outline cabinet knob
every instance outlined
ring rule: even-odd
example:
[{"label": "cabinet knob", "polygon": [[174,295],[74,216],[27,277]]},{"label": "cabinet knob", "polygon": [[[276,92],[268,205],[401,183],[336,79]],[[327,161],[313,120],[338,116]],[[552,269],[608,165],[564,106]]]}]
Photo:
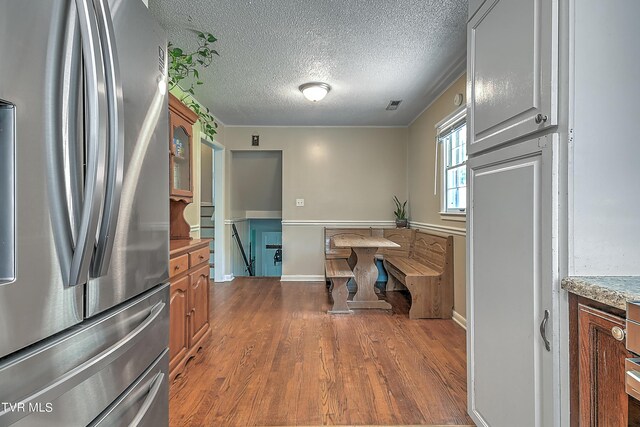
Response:
[{"label": "cabinet knob", "polygon": [[536,124],[540,124],[547,121],[549,116],[538,113],[535,117],[535,122]]},{"label": "cabinet knob", "polygon": [[613,326],[615,327],[612,327],[611,331],[613,338],[619,341],[623,341],[625,338],[626,333],[625,330],[618,326]]}]

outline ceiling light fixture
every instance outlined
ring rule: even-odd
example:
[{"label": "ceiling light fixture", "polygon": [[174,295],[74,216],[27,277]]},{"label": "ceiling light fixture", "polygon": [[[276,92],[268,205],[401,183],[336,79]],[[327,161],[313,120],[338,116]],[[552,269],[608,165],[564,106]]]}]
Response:
[{"label": "ceiling light fixture", "polygon": [[310,82],[299,86],[299,89],[302,93],[308,100],[313,102],[317,102],[323,99],[331,89],[331,88],[328,84],[319,82]]}]

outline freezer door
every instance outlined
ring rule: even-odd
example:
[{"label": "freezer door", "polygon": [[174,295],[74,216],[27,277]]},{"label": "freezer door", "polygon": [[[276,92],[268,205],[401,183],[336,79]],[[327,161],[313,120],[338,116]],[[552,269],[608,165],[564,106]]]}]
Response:
[{"label": "freezer door", "polygon": [[162,427],[168,425],[169,410],[168,397],[168,372],[169,352],[167,349],[146,372],[133,384],[108,408],[95,420],[88,427],[114,427],[125,426],[148,427]]},{"label": "freezer door", "polygon": [[[87,286],[86,315],[90,317],[122,302],[168,279],[169,226],[168,127],[167,100],[163,86],[166,76],[166,33],[155,21],[141,0],[100,0],[104,10],[109,10],[114,38],[111,51],[104,54],[107,59],[111,53],[117,60],[122,96],[123,162],[122,181],[119,185],[116,180],[107,178],[106,207],[111,202],[111,194],[119,198],[119,209],[110,213],[105,208],[105,216],[113,216],[111,224],[115,224],[115,233],[105,241],[112,246],[110,259],[106,256],[104,265],[98,266],[103,271],[92,271],[93,277]],[[99,236],[96,255],[101,256],[103,242]],[[103,216],[101,226],[102,232],[107,222]],[[107,167],[108,174],[115,173],[116,169]],[[110,185],[115,186],[110,193]]]},{"label": "freezer door", "polygon": [[83,286],[69,287],[68,284],[74,240],[78,238],[81,201],[79,195],[83,188],[81,159],[83,155],[77,126],[81,117],[78,107],[82,79],[80,66],[81,56],[78,20],[74,2],[63,0],[40,1],[36,0],[0,0],[0,111],[0,191],[0,215],[3,219],[0,228],[0,253],[3,257],[0,284],[0,358],[80,322],[83,318]]},{"label": "freezer door", "polygon": [[[168,285],[163,285],[113,310],[98,316],[79,327],[41,343],[37,347],[22,351],[0,364],[0,426],[86,426],[113,404],[167,349],[169,316]],[[169,367],[165,360],[161,366],[164,373]]]}]

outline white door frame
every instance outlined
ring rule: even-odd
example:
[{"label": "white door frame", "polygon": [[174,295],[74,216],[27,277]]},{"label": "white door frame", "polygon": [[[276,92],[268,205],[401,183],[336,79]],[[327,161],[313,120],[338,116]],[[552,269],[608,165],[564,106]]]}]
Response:
[{"label": "white door frame", "polygon": [[201,142],[211,148],[213,171],[212,199],[214,203],[214,275],[215,273],[214,281],[219,282],[225,281],[226,273],[226,257],[224,245],[226,238],[227,229],[224,218],[226,196],[224,192],[225,186],[225,146],[214,140],[212,141],[202,138]]}]

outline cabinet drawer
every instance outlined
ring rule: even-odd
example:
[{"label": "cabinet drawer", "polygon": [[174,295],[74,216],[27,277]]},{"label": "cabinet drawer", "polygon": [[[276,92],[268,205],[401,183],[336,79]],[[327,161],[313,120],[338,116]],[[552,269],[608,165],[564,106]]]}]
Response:
[{"label": "cabinet drawer", "polygon": [[208,261],[209,257],[209,246],[202,248],[195,251],[189,254],[190,262],[190,266],[193,267]]},{"label": "cabinet drawer", "polygon": [[169,274],[171,278],[189,269],[189,259],[187,253],[178,257],[170,259],[170,269]]}]

